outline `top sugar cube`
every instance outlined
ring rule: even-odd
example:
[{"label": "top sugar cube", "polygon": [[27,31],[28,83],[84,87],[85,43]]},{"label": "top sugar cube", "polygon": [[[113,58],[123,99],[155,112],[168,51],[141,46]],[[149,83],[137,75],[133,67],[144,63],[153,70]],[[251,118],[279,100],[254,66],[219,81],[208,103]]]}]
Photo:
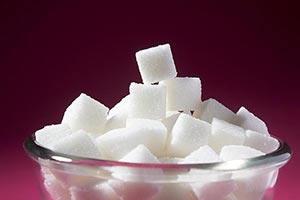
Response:
[{"label": "top sugar cube", "polygon": [[161,45],[143,50],[137,52],[136,54],[136,58],[141,76],[143,81],[143,83],[148,84],[170,79],[176,77],[177,73],[172,54],[171,49],[169,44],[163,44],[165,45]]}]

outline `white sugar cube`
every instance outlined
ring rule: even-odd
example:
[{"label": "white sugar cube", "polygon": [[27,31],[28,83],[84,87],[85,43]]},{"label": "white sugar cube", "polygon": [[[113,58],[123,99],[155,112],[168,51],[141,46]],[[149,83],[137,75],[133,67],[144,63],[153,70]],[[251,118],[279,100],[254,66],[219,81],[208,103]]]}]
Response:
[{"label": "white sugar cube", "polygon": [[109,109],[101,103],[82,93],[79,97],[76,98],[66,110],[63,117],[62,122],[64,124],[68,124],[73,132],[80,130],[84,130],[91,133],[101,134],[103,131],[106,120],[107,114]]},{"label": "white sugar cube", "polygon": [[126,122],[128,115],[128,111],[127,107],[128,105],[129,95],[128,95],[125,97],[118,103],[112,108],[110,109],[108,114],[107,119],[105,126],[104,132],[119,128],[123,128],[126,126]]},{"label": "white sugar cube", "polygon": [[170,142],[168,150],[169,155],[171,156],[184,157],[191,153],[193,151],[197,149],[201,146],[208,144],[208,138],[210,134],[211,130],[211,125],[205,121],[199,120],[189,115],[182,113],[181,113],[176,122],[172,130]]},{"label": "white sugar cube", "polygon": [[133,119],[128,119],[126,123],[126,127],[129,128],[139,127],[142,130],[139,132],[143,132],[145,135],[146,139],[144,143],[155,155],[160,157],[164,154],[164,150],[167,138],[167,129],[161,121],[148,119],[132,118]]},{"label": "white sugar cube", "polygon": [[241,107],[237,112],[238,121],[238,125],[239,125],[245,129],[248,130],[252,130],[258,132],[262,134],[269,135],[269,133],[266,124],[260,119],[252,113],[245,108],[246,107]]},{"label": "white sugar cube", "polygon": [[231,110],[227,108],[219,102],[217,100],[210,98],[202,103],[200,107],[194,112],[193,116],[200,119],[208,122],[211,123],[213,118],[216,118],[224,120],[229,122],[235,124],[236,120],[236,115]]},{"label": "white sugar cube", "polygon": [[165,126],[167,128],[167,132],[170,133],[171,133],[173,127],[180,114],[180,112],[176,111],[167,111],[166,116],[166,117],[160,120]]},{"label": "white sugar cube", "polygon": [[238,145],[226,145],[221,149],[220,156],[224,161],[237,160],[242,159],[246,159],[264,155],[266,155],[262,152],[257,150],[250,147]]},{"label": "white sugar cube", "polygon": [[248,130],[247,129],[246,134],[245,146],[248,146],[263,152],[267,154],[268,153],[270,153],[274,151],[279,148],[279,143],[277,139],[271,137],[264,134],[258,133],[254,131]]},{"label": "white sugar cube", "polygon": [[160,119],[165,117],[166,109],[166,87],[161,85],[148,85],[133,83],[131,83],[130,86],[129,91],[130,89],[130,94],[128,104],[128,113],[129,117],[134,118]]},{"label": "white sugar cube", "polygon": [[96,185],[93,185],[89,187],[70,187],[69,192],[70,190],[71,200],[102,200],[100,199],[107,200],[120,200],[120,198],[115,194],[114,190],[110,187],[108,183],[104,182]]},{"label": "white sugar cube", "polygon": [[167,111],[166,116],[166,117],[160,120],[164,125],[167,129],[167,136],[164,149],[165,153],[165,156],[167,156],[167,150],[170,143],[171,133],[172,130],[174,125],[180,114],[180,112],[176,111]]},{"label": "white sugar cube", "polygon": [[133,149],[140,144],[144,144],[148,148],[157,156],[163,153],[163,150],[166,138],[166,128],[162,124],[156,123],[158,126],[147,126],[147,124],[126,128],[116,129],[112,130],[97,138],[96,141],[98,147],[104,155],[106,159],[112,159],[117,160],[121,159],[124,155]]},{"label": "white sugar cube", "polygon": [[159,163],[158,159],[155,157],[147,147],[141,144],[139,145],[119,160],[119,161],[124,162],[145,163]]},{"label": "white sugar cube", "polygon": [[35,132],[35,137],[37,142],[41,145],[47,148],[51,149],[53,144],[58,141],[67,136],[71,134],[72,132],[68,125],[66,124],[55,124],[57,125],[52,125],[46,126],[42,129],[39,130]]},{"label": "white sugar cube", "polygon": [[208,163],[221,162],[222,160],[216,152],[211,148],[207,145],[203,146],[201,146],[201,147],[194,151],[183,159],[184,160],[179,163],[187,164],[196,163]]},{"label": "white sugar cube", "polygon": [[141,76],[144,83],[153,83],[169,79],[176,77],[177,74],[175,65],[173,59],[171,49],[169,44],[165,44],[139,51],[136,54],[136,58]]},{"label": "white sugar cube", "polygon": [[201,82],[199,78],[181,77],[177,77],[175,78],[160,82],[161,85],[165,85],[167,89],[167,110],[180,111],[186,111],[195,110],[200,106],[201,102]]},{"label": "white sugar cube", "polygon": [[100,152],[93,141],[85,131],[81,130],[78,131],[70,135],[63,138],[59,141],[54,144],[53,145],[52,150],[62,153],[77,156],[99,159],[101,158],[101,154]]},{"label": "white sugar cube", "polygon": [[209,145],[218,153],[219,153],[222,147],[226,145],[243,145],[245,140],[245,133],[244,129],[240,127],[225,121],[217,118],[213,118],[212,123],[211,134],[209,138]]}]

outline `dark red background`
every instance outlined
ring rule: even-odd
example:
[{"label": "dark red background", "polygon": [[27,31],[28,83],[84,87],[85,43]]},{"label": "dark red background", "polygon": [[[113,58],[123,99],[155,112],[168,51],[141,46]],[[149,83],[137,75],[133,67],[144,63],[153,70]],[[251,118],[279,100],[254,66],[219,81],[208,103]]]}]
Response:
[{"label": "dark red background", "polygon": [[125,1],[112,3],[67,1],[0,1],[0,43],[1,130],[0,199],[39,199],[38,189],[33,176],[32,163],[23,151],[22,144],[24,138],[47,124],[59,123],[65,108],[81,92],[85,92],[110,107],[128,93],[129,82],[141,81],[134,55],[137,50],[165,43],[171,44],[179,76],[196,76],[201,78],[203,86],[203,99],[214,97],[234,111],[244,105],[263,119],[268,125],[270,132],[288,142],[294,151],[293,159],[281,171],[275,200],[297,199],[300,184],[299,135],[299,57],[300,37],[299,22],[300,18],[298,6],[288,1],[277,3],[273,1],[219,1],[215,0],[198,2],[194,1],[173,0],[165,3],[150,1],[135,3]]}]

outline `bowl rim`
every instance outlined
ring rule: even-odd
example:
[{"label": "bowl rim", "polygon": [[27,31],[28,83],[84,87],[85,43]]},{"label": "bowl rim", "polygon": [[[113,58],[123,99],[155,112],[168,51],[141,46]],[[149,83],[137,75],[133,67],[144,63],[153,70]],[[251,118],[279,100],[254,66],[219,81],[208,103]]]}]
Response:
[{"label": "bowl rim", "polygon": [[95,167],[111,167],[115,166],[122,167],[149,168],[174,169],[199,169],[203,170],[224,171],[235,171],[252,168],[261,167],[272,167],[276,166],[280,167],[286,163],[290,159],[292,155],[292,151],[290,147],[287,143],[276,137],[272,136],[273,138],[277,139],[280,145],[276,150],[270,153],[260,156],[252,158],[236,160],[219,162],[211,163],[199,163],[185,164],[163,163],[141,163],[123,162],[119,161],[98,159],[69,155],[53,151],[42,146],[35,142],[35,136],[36,135],[32,134],[25,139],[23,143],[23,147],[28,155],[30,157],[37,162],[41,159],[55,162],[73,165]]}]

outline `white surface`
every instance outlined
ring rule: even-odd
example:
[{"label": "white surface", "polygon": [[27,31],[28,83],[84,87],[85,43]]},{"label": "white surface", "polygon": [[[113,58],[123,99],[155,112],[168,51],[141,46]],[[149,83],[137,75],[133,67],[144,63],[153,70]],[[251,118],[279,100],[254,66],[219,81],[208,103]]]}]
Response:
[{"label": "white surface", "polygon": [[216,100],[212,98],[205,100],[198,109],[194,112],[193,116],[200,119],[208,122],[211,123],[213,118],[216,118],[224,120],[235,124],[236,120],[236,115],[232,111]]},{"label": "white surface", "polygon": [[197,149],[201,146],[208,144],[208,138],[210,134],[211,129],[211,125],[208,123],[204,121],[199,120],[189,115],[182,113],[181,113],[176,122],[172,130],[168,152],[170,156],[180,157],[184,157],[191,153],[193,151]]},{"label": "white surface", "polygon": [[94,158],[99,159],[101,158],[101,152],[100,152],[91,138],[87,133],[82,130],[80,130],[70,135],[63,138],[54,144],[53,145],[52,150],[62,153],[72,155],[90,158]]},{"label": "white surface", "polygon": [[195,110],[200,106],[201,102],[201,82],[199,78],[189,77],[177,77],[175,78],[160,82],[161,85],[165,85],[167,89],[167,110],[176,111],[186,111]]},{"label": "white surface", "polygon": [[103,133],[107,115],[109,109],[104,105],[88,96],[87,95],[82,93],[80,96],[76,98],[66,110],[63,117],[62,122],[64,124],[68,124],[73,132],[80,130],[84,130],[91,133],[99,134]]},{"label": "white surface", "polygon": [[46,148],[47,148],[51,149],[53,144],[65,137],[71,134],[72,132],[68,125],[66,124],[58,124],[54,125],[50,125],[46,126],[42,129],[39,130],[35,132],[35,136],[36,140],[38,143]]},{"label": "white surface", "polygon": [[245,141],[245,133],[244,129],[240,127],[225,121],[217,118],[213,118],[212,123],[211,134],[209,138],[209,145],[218,153],[219,153],[222,147],[226,145],[243,145]]},{"label": "white surface", "polygon": [[237,112],[238,121],[238,125],[239,125],[245,129],[248,130],[252,130],[258,132],[262,134],[269,135],[269,133],[266,124],[260,119],[252,113],[245,108],[246,107],[241,107]]},{"label": "white surface", "polygon": [[166,114],[166,88],[165,86],[157,85],[148,85],[133,83],[131,83],[130,86],[129,91],[130,89],[130,94],[128,104],[128,116],[131,118],[138,118],[159,119],[164,118]]},{"label": "white surface", "polygon": [[173,59],[171,49],[169,44],[164,44],[166,45],[161,45],[136,52],[136,58],[141,76],[144,83],[153,83],[169,79],[176,77],[177,74],[175,65]]}]

